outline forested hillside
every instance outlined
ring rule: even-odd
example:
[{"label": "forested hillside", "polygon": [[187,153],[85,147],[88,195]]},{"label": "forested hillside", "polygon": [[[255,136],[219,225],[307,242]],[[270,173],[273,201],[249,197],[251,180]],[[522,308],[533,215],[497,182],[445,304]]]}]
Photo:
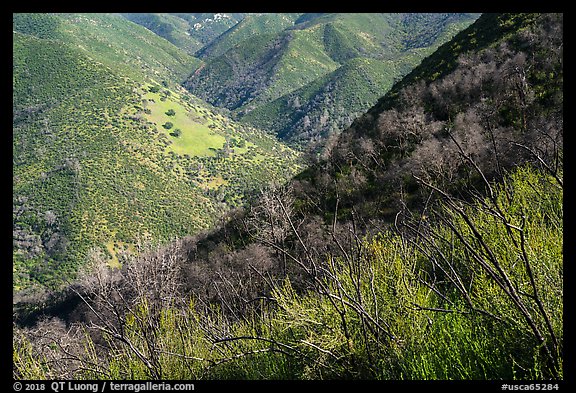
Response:
[{"label": "forested hillside", "polygon": [[321,139],[350,125],[353,119],[367,110],[399,79],[413,68],[426,56],[460,30],[472,23],[477,16],[472,14],[352,14],[281,14],[248,16],[198,53],[206,63],[183,84],[192,92],[218,107],[230,109],[241,121],[274,131],[284,139],[302,147]]},{"label": "forested hillside", "polygon": [[[230,212],[222,225],[127,259],[121,269],[110,269],[102,256],[92,255],[90,267],[68,288],[37,311],[30,307],[14,328],[13,374],[16,378],[97,379],[233,379],[508,380],[557,382],[564,378],[563,255],[563,14],[485,14],[420,64],[348,128],[331,136],[316,162],[285,185],[266,187],[244,208]],[[409,45],[423,45],[435,35],[411,30]],[[315,15],[303,23],[318,26],[323,15]],[[253,42],[265,42],[268,38],[259,34]]]},{"label": "forested hillside", "polygon": [[353,120],[372,106],[394,83],[411,70],[427,55],[475,20],[479,14],[448,14],[436,13],[398,14],[326,13],[168,14],[122,14],[126,18],[147,28],[203,61],[201,65],[188,75],[184,84],[192,93],[218,107],[230,110],[233,117],[243,122],[272,132],[295,147],[318,150],[327,137],[349,126]]},{"label": "forested hillside", "polygon": [[265,34],[274,34],[294,25],[302,14],[278,13],[273,14],[251,14],[247,15],[235,25],[210,42],[197,52],[197,56],[203,59],[208,59],[215,58],[222,55],[235,46],[258,35]]},{"label": "forested hillside", "polygon": [[297,168],[297,154],[260,130],[235,123],[180,87],[179,82],[201,62],[158,36],[118,15],[98,14],[14,14],[13,23],[13,290],[22,294],[24,289],[57,288],[73,277],[91,253],[103,253],[112,265],[118,266],[125,253],[134,253],[140,241],[164,242],[197,232],[214,224],[224,212],[243,203],[244,197],[268,182],[284,182]]}]

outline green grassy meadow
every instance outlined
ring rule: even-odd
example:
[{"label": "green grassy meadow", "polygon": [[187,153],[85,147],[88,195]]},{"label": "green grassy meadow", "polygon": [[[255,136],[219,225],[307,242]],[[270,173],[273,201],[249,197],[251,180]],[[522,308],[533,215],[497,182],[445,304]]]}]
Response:
[{"label": "green grassy meadow", "polygon": [[[157,128],[169,137],[171,142],[168,149],[180,155],[188,154],[192,156],[215,156],[215,150],[221,149],[225,143],[226,139],[212,130],[208,127],[213,121],[204,119],[203,114],[189,107],[185,107],[178,99],[169,97],[161,100],[161,93],[148,92],[144,98],[148,100],[148,109],[152,112],[147,115],[148,120],[156,124]],[[174,136],[170,135],[176,128],[181,130],[181,136]],[[168,122],[173,123],[173,127],[170,129],[163,128],[163,124]],[[171,117],[165,113],[171,109],[176,113]]]},{"label": "green grassy meadow", "polygon": [[[13,18],[13,239],[13,290],[17,292],[46,287],[54,289],[73,278],[94,252],[107,255],[110,265],[119,266],[123,261],[123,255],[144,238],[151,238],[160,243],[195,233],[210,226],[218,211],[223,213],[243,202],[246,192],[256,189],[271,180],[282,181],[294,173],[297,154],[280,146],[276,140],[262,131],[235,123],[180,87],[181,77],[199,62],[165,40],[117,15],[99,14],[15,14]],[[253,158],[263,154],[272,165],[262,166]],[[162,126],[169,121],[174,124],[170,131]],[[170,135],[179,129],[180,136]],[[173,116],[166,115],[171,108]]]}]

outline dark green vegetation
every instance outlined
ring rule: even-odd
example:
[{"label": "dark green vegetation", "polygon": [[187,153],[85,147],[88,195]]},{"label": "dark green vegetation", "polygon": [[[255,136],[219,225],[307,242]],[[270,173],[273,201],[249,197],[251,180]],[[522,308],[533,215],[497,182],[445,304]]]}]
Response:
[{"label": "dark green vegetation", "polygon": [[192,92],[216,106],[230,109],[242,121],[274,131],[284,139],[302,147],[317,139],[321,139],[350,125],[353,119],[367,110],[398,80],[441,44],[447,41],[457,32],[472,23],[478,15],[462,14],[317,14],[311,15],[276,14],[248,16],[197,54],[207,62],[186,80],[185,86]]},{"label": "dark green vegetation", "polygon": [[127,261],[120,270],[109,269],[102,255],[92,254],[93,266],[60,296],[72,310],[61,320],[54,308],[33,326],[14,328],[13,374],[16,378],[189,379],[494,379],[548,380],[563,379],[563,16],[555,14],[487,14],[455,38],[462,49],[454,61],[439,55],[424,63],[349,128],[330,138],[318,162],[285,186],[269,188],[245,208],[230,213],[226,224],[162,248],[156,247]]},{"label": "dark green vegetation", "polygon": [[[259,130],[235,123],[178,86],[181,80],[199,64],[197,60],[151,32],[117,15],[97,14],[15,14],[13,18],[13,287],[15,291],[34,289],[38,285],[55,288],[73,277],[93,249],[105,252],[111,264],[117,264],[120,254],[134,250],[135,243],[148,239],[163,242],[197,232],[212,225],[226,211],[241,204],[245,195],[272,181],[282,182],[296,171],[296,154]],[[174,126],[169,133],[164,128],[169,120]]]},{"label": "dark green vegetation", "polygon": [[378,99],[387,89],[391,87],[394,80],[401,72],[396,61],[385,61],[367,58],[354,58],[332,72],[315,80],[307,85],[264,106],[248,113],[242,118],[246,122],[253,122],[269,129],[276,129],[280,138],[291,141],[302,146],[308,143],[321,141],[330,135],[336,133],[350,125],[354,119],[360,115]]},{"label": "dark green vegetation", "polygon": [[295,22],[301,14],[249,14],[238,23],[197,52],[197,56],[207,59],[217,57],[223,54],[237,45],[258,35],[265,34],[273,34],[278,33],[287,28],[294,25]]}]

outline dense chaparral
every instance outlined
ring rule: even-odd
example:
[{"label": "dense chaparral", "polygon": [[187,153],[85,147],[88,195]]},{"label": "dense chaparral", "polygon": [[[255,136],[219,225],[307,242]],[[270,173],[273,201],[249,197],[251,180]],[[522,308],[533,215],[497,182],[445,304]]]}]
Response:
[{"label": "dense chaparral", "polygon": [[508,380],[557,381],[564,379],[563,259],[563,14],[367,14],[14,14],[13,261],[14,281],[13,374],[16,379],[195,380],[218,379]]}]

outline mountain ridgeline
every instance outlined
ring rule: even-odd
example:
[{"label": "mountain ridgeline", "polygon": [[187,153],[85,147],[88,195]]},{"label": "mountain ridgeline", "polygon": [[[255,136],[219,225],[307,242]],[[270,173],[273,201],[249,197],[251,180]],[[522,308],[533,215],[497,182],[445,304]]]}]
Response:
[{"label": "mountain ridgeline", "polygon": [[[364,75],[386,69],[381,63],[396,64],[404,77],[385,86],[388,93],[374,99],[371,107],[340,132],[329,132],[315,161],[288,182],[261,187],[243,207],[229,211],[220,224],[124,258],[122,269],[110,269],[108,258],[94,253],[89,266],[68,287],[43,303],[20,304],[14,329],[13,374],[18,379],[207,379],[520,380],[543,381],[557,387],[563,380],[563,14],[485,14],[456,34],[453,22],[468,24],[460,15],[376,15],[306,14],[282,20],[267,15],[269,23],[294,23],[269,35],[260,27],[237,26],[218,36],[229,42],[218,49],[218,37],[202,54],[206,56],[192,76],[183,79],[183,86],[217,106],[226,107],[243,122],[270,107],[284,121],[300,110],[313,112],[311,98],[323,91],[339,91],[338,83],[349,79],[358,90],[342,87],[342,98],[363,90]],[[38,184],[55,179],[79,185],[85,173],[70,163]],[[274,130],[290,141],[309,141],[296,129]],[[413,63],[398,56],[406,52],[430,55]],[[60,222],[45,212],[45,228],[55,228]],[[152,115],[161,97],[146,95]],[[28,116],[55,109],[26,106]],[[253,34],[248,41],[235,41],[234,32]],[[185,90],[172,90],[165,98],[187,96]],[[38,133],[53,123],[39,122]],[[17,39],[40,40],[14,33]],[[30,168],[18,176],[36,173]],[[382,76],[372,82],[385,84]]]},{"label": "mountain ridgeline", "polygon": [[477,18],[474,14],[322,14],[298,17],[294,14],[280,15],[248,16],[197,54],[206,62],[199,71],[191,75],[183,85],[192,92],[215,106],[229,109],[236,118],[253,125],[270,130],[296,146],[305,147],[350,125],[353,119],[367,110],[399,79],[413,68],[427,55]]},{"label": "mountain ridgeline", "polygon": [[249,196],[270,182],[283,183],[301,168],[298,150],[322,144],[326,136],[350,124],[391,86],[393,80],[408,72],[424,56],[478,16],[465,14],[225,14],[14,14],[13,104],[13,183],[14,291],[56,288],[74,277],[92,253],[105,253],[112,265],[119,265],[126,254],[135,253],[139,241],[165,241],[195,233],[213,225],[226,211],[243,205]]},{"label": "mountain ridgeline", "polygon": [[93,253],[107,255],[110,265],[120,265],[124,254],[137,252],[138,242],[165,242],[211,227],[222,213],[243,203],[248,194],[271,182],[283,182],[299,169],[298,154],[263,131],[235,122],[181,88],[180,82],[200,65],[200,61],[148,30],[119,15],[99,14],[14,14],[13,21],[13,285],[15,293],[47,286],[53,289],[72,279]]}]

